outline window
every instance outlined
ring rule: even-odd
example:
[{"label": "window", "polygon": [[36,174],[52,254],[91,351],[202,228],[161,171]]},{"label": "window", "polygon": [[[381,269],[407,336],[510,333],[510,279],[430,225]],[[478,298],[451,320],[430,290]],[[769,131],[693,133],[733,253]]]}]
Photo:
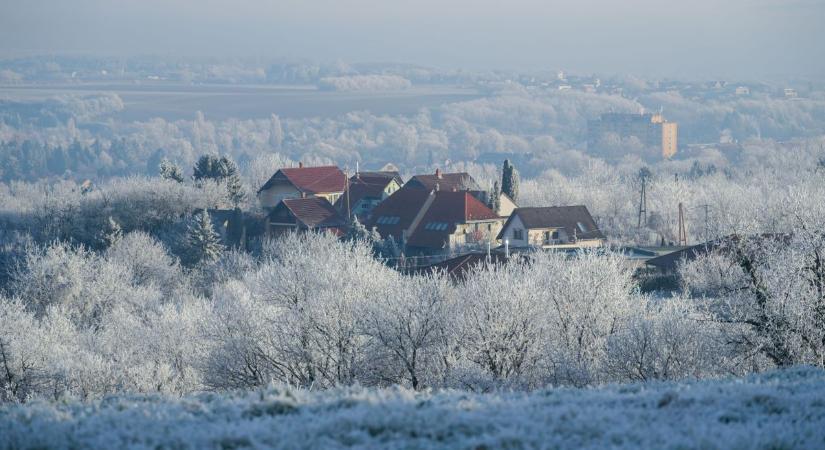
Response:
[{"label": "window", "polygon": [[513,239],[516,240],[523,240],[523,230],[521,229],[514,229],[513,232]]},{"label": "window", "polygon": [[400,221],[400,217],[398,216],[381,216],[376,220],[376,224],[383,225],[394,225],[399,223]]},{"label": "window", "polygon": [[552,239],[557,240],[559,239],[559,232],[560,231],[556,230],[552,232]]},{"label": "window", "polygon": [[434,231],[442,231],[446,230],[449,226],[449,224],[445,222],[428,222],[424,227],[425,230]]}]

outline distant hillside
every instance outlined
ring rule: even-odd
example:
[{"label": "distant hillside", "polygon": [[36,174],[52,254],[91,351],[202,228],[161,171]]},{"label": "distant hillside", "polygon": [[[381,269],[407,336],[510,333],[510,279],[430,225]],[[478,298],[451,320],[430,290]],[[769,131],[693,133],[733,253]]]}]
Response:
[{"label": "distant hillside", "polygon": [[223,448],[469,448],[682,448],[724,449],[731,448],[825,448],[825,370],[802,367],[739,379],[716,381],[617,385],[594,389],[547,389],[530,393],[478,394],[460,391],[420,393],[404,389],[343,388],[317,392],[275,386],[262,390],[222,395],[208,393],[180,398],[147,395],[111,397],[88,404],[74,401],[0,406],[0,448]]}]

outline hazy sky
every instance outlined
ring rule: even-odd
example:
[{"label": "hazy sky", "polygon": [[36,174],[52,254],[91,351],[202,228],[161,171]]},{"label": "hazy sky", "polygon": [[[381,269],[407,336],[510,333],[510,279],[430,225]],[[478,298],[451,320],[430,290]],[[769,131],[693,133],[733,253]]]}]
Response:
[{"label": "hazy sky", "polygon": [[408,62],[467,69],[564,69],[580,72],[631,73],[641,75],[672,75],[758,78],[777,75],[824,76],[825,68],[825,0],[572,0],[562,1],[515,0],[503,1],[477,0],[233,0],[0,0],[0,52],[87,52],[119,56],[144,55],[300,57],[323,61],[340,59],[353,62],[380,61]]}]

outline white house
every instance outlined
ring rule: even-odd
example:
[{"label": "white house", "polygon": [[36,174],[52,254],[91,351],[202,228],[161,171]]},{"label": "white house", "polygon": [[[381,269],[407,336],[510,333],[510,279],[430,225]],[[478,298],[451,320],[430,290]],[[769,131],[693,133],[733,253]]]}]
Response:
[{"label": "white house", "polygon": [[603,245],[606,239],[585,206],[575,206],[537,207],[516,208],[508,218],[497,238],[502,242],[507,241],[511,248],[574,248],[595,247]]}]

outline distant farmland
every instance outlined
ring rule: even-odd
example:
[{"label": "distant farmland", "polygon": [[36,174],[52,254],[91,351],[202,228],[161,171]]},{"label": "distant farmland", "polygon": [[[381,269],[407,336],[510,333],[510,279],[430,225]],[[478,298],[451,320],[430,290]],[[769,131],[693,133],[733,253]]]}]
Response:
[{"label": "distant farmland", "polygon": [[128,121],[142,121],[157,117],[168,120],[191,119],[197,111],[202,111],[209,119],[218,120],[230,118],[249,119],[267,117],[273,113],[286,118],[333,117],[353,111],[366,110],[378,115],[413,114],[422,108],[482,97],[480,93],[471,89],[440,86],[418,86],[399,91],[355,92],[320,91],[314,86],[220,85],[193,85],[158,83],[148,84],[107,84],[90,83],[84,84],[0,86],[0,97],[17,100],[39,99],[68,94],[82,95],[104,93],[116,93],[125,102],[125,109],[117,114],[115,118]]}]

